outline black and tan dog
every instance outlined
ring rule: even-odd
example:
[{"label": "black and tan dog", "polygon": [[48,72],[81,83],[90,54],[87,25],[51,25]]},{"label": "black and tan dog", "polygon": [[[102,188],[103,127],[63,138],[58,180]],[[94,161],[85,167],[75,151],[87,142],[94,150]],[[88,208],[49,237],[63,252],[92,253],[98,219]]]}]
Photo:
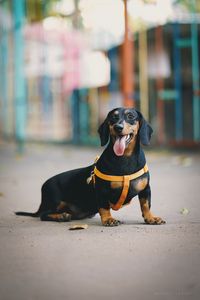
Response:
[{"label": "black and tan dog", "polygon": [[81,219],[92,216],[99,212],[103,226],[118,226],[120,222],[112,217],[110,212],[111,208],[115,210],[119,209],[125,204],[129,203],[134,196],[138,195],[144,220],[148,224],[161,224],[166,223],[160,217],[156,217],[150,210],[151,204],[151,192],[149,182],[149,173],[144,154],[140,144],[149,145],[152,132],[150,125],[146,122],[141,113],[134,109],[116,108],[110,112],[103,123],[98,130],[100,137],[102,146],[108,145],[96,163],[87,167],[68,171],[57,175],[47,180],[42,187],[42,199],[40,207],[36,213],[16,212],[17,215],[23,215],[37,217],[45,221],[69,221],[75,219]]}]

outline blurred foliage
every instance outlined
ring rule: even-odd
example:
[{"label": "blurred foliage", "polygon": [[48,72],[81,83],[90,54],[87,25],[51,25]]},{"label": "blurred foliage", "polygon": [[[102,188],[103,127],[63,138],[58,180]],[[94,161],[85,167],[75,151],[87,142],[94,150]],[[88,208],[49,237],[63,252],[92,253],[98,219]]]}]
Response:
[{"label": "blurred foliage", "polygon": [[74,5],[75,11],[70,14],[68,14],[60,12],[56,9],[56,5],[61,1],[58,0],[25,0],[26,11],[27,13],[27,17],[30,22],[35,22],[40,21],[46,17],[53,16],[68,18],[72,18],[72,22],[75,28],[76,27],[82,27],[76,24],[80,23],[79,16],[80,18],[80,13],[78,8],[78,4],[79,0],[74,0]]},{"label": "blurred foliage", "polygon": [[187,7],[187,10],[191,12],[195,11],[196,12],[200,12],[200,1],[198,0],[175,0],[174,3],[174,4],[178,4],[183,5],[186,9]]},{"label": "blurred foliage", "polygon": [[46,1],[42,0],[25,0],[25,4],[27,13],[27,17],[29,21],[33,22],[40,21],[45,17],[50,16],[54,16],[57,14],[54,10],[54,4],[58,1],[56,0],[50,0]]}]

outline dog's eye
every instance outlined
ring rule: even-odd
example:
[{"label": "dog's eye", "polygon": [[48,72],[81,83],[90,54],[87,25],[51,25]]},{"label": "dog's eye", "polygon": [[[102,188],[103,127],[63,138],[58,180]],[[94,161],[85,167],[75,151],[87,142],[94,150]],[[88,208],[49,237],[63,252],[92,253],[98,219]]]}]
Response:
[{"label": "dog's eye", "polygon": [[134,120],[135,118],[133,114],[129,113],[126,115],[128,121],[129,120]]},{"label": "dog's eye", "polygon": [[114,123],[118,121],[119,119],[119,115],[118,114],[115,114],[111,115],[110,121]]}]

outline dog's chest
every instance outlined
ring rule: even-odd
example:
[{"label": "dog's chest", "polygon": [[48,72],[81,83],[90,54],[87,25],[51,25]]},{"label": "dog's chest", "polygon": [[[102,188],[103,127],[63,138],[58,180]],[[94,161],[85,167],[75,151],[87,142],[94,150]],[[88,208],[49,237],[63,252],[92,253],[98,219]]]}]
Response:
[{"label": "dog's chest", "polygon": [[[130,193],[136,195],[140,192],[145,189],[148,183],[148,179],[147,176],[142,176],[142,177],[130,181],[129,192]],[[112,190],[121,189],[123,188],[123,185],[124,183],[120,181],[112,181],[110,184],[110,186]]]}]

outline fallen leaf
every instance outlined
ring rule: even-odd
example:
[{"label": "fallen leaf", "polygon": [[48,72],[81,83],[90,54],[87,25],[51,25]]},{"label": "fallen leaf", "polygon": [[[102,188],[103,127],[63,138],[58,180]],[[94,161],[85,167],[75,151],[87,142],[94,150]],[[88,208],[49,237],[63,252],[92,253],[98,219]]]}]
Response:
[{"label": "fallen leaf", "polygon": [[187,208],[182,208],[180,212],[181,214],[186,215],[190,212],[189,211]]},{"label": "fallen leaf", "polygon": [[88,225],[86,224],[75,224],[71,226],[70,225],[69,230],[78,230],[87,229],[88,227]]},{"label": "fallen leaf", "polygon": [[182,160],[182,164],[184,167],[188,167],[192,165],[192,158],[188,157],[186,157]]}]

